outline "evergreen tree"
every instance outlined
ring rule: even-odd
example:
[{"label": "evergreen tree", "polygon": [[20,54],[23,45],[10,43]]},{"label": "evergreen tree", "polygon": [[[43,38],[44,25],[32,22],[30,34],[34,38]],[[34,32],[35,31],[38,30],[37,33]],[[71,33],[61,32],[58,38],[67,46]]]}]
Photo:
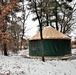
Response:
[{"label": "evergreen tree", "polygon": [[[68,3],[67,1],[63,0],[57,0],[59,1],[55,0],[42,0],[42,7],[41,5],[41,1],[40,0],[36,0],[34,3],[33,0],[30,2],[29,3],[29,9],[30,9],[32,13],[36,13],[37,11],[38,16],[38,18],[36,14],[36,17],[33,18],[33,20],[36,20],[42,18],[42,24],[42,25],[46,26],[50,26],[49,25],[58,30],[59,31],[64,32],[62,33],[66,33],[69,29],[70,31],[70,23],[69,25],[71,18],[72,20],[72,13],[73,9],[72,8]],[[42,8],[42,17],[40,15],[40,8]],[[36,6],[37,8],[35,11],[35,5],[34,7],[35,3],[38,5]]]}]

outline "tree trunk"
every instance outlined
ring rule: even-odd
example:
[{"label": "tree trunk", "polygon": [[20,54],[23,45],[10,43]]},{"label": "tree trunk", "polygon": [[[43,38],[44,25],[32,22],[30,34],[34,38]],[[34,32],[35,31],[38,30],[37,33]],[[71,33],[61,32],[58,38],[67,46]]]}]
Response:
[{"label": "tree trunk", "polygon": [[[24,5],[25,7],[24,0],[22,2],[23,6],[22,10],[23,8],[23,25],[22,23],[23,27],[22,25],[23,29],[21,39],[20,50],[22,50],[23,40],[24,35],[25,31],[25,20],[26,22],[25,17],[26,14],[25,13],[25,9]],[[28,16],[27,14],[26,19]]]},{"label": "tree trunk", "polygon": [[46,16],[47,26],[49,26],[48,19],[48,14],[46,14]]},{"label": "tree trunk", "polygon": [[4,45],[4,55],[7,56],[8,56],[7,51],[7,47],[6,43],[2,44]]},{"label": "tree trunk", "polygon": [[[35,9],[37,17],[39,22],[40,32],[41,44],[42,56],[42,61],[44,62],[45,61],[44,56],[44,51],[43,42],[42,29],[42,18],[41,19],[40,16],[42,17],[42,9],[41,8],[41,12],[39,17],[37,10],[37,6],[36,1],[34,1],[35,5]],[[42,4],[41,3],[41,5],[42,5]]]},{"label": "tree trunk", "polygon": [[20,50],[22,50],[23,42],[23,35],[21,38],[20,46]]},{"label": "tree trunk", "polygon": [[56,4],[55,8],[55,12],[56,22],[56,29],[59,30],[58,25],[58,19],[57,8],[57,1],[55,0],[56,1],[55,5]]},{"label": "tree trunk", "polygon": [[44,55],[44,51],[43,40],[42,29],[42,22],[40,25],[40,31],[41,43],[42,55],[42,61],[45,62]]}]

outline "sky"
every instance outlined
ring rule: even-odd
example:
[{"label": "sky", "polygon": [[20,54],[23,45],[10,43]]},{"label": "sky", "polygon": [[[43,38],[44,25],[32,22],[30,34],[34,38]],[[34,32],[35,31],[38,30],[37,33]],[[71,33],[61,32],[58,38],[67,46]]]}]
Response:
[{"label": "sky", "polygon": [[[26,24],[25,35],[28,39],[28,37],[31,37],[35,35],[38,31],[37,24],[38,26],[38,21],[32,21],[32,19],[35,15],[34,13],[34,15],[31,13],[26,22]],[[72,6],[73,6],[76,1],[76,0],[72,0],[74,1],[69,4]],[[76,34],[74,30],[72,31],[75,33],[71,33],[72,36],[76,36],[74,35]],[[18,15],[20,15],[19,13]]]},{"label": "sky", "polygon": [[[36,22],[32,21],[32,17],[34,17],[34,15],[32,14],[29,17],[27,21],[27,28],[26,28],[26,32],[25,35],[28,37],[28,36],[31,36],[31,37],[34,35],[38,32],[38,28],[37,28],[38,22],[37,21]],[[73,6],[76,3],[76,0],[73,0],[73,2],[70,3],[71,6]],[[73,32],[71,33],[72,36],[75,36],[76,35],[76,31],[74,29]],[[30,29],[28,30],[28,29]],[[74,14],[75,15],[75,14]],[[74,33],[73,33],[74,32]]]},{"label": "sky", "polygon": [[32,21],[32,19],[34,15],[32,13],[27,20],[26,22],[26,26],[27,26],[25,31],[25,35],[28,37],[31,36],[31,37],[35,35],[36,34],[38,30],[37,25],[38,27],[38,21]]}]

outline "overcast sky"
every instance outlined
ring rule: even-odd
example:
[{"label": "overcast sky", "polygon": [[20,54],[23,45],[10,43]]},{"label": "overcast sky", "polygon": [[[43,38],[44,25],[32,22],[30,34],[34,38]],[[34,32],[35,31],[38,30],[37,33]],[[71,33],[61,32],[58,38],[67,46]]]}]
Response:
[{"label": "overcast sky", "polygon": [[33,36],[37,33],[38,29],[37,27],[38,25],[38,21],[32,21],[32,19],[34,15],[32,13],[27,20],[26,23],[27,28],[26,26],[26,28],[25,35],[28,36]]},{"label": "overcast sky", "polygon": [[[32,36],[36,34],[38,30],[37,26],[38,24],[38,22],[36,21],[32,21],[32,19],[34,16],[35,15],[31,14],[28,19],[26,23],[27,27],[25,33],[26,36],[29,37],[27,36]],[[76,0],[72,0],[74,1],[69,4],[73,6],[76,2]]]}]

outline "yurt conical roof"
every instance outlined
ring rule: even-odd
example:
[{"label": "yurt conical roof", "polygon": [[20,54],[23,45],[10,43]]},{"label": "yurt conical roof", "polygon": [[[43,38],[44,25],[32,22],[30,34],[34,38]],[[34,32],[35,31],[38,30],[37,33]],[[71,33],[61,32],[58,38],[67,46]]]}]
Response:
[{"label": "yurt conical roof", "polygon": [[[70,41],[70,37],[66,36],[68,35],[65,35],[62,33],[49,26],[44,28],[43,29],[42,31],[43,39],[69,39]],[[32,40],[40,40],[41,39],[40,36],[40,32],[39,32],[34,36],[29,39]]]}]

